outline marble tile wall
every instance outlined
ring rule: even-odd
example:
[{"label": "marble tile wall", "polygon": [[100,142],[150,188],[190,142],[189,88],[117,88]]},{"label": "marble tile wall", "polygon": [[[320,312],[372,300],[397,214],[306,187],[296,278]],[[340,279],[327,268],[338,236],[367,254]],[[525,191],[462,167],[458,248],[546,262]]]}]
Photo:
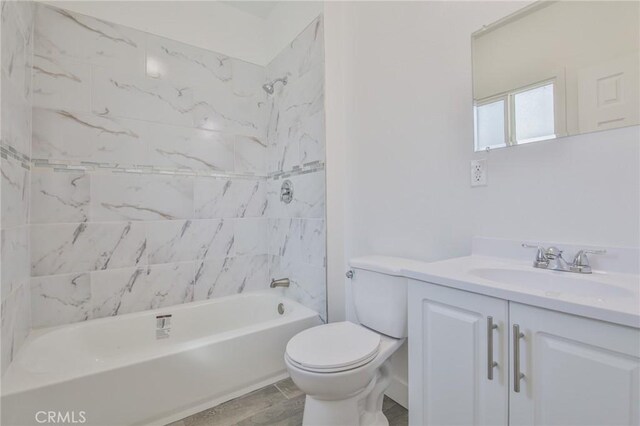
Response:
[{"label": "marble tile wall", "polygon": [[[247,291],[268,289],[269,279],[286,272],[296,283],[289,292],[298,300],[324,313],[324,147],[322,104],[317,98],[318,81],[311,78],[308,69],[324,65],[317,41],[322,28],[318,21],[304,33],[305,46],[295,41],[282,53],[278,67],[289,75],[293,92],[284,103],[280,94],[269,98],[261,88],[271,70],[209,51],[48,6],[38,4],[35,19],[33,85],[32,171],[30,188],[31,232],[27,241],[31,246],[31,299],[33,327],[43,327],[144,310]],[[275,124],[269,137],[267,129],[279,110],[291,107],[298,112],[283,113],[290,129],[291,144],[304,153],[294,167],[276,168],[271,160],[273,148],[288,130]],[[288,219],[296,221],[297,256],[271,255],[273,227]],[[276,193],[284,173],[300,187],[293,204],[282,206]],[[314,97],[314,106],[296,105],[308,103],[309,95]]]},{"label": "marble tile wall", "polygon": [[267,147],[265,135],[266,95],[261,87],[266,75],[263,67],[160,37],[48,6],[38,5],[35,29],[33,157],[35,161],[65,164],[99,163],[121,167],[152,167],[171,170],[182,169],[201,172],[232,172],[265,176]]},{"label": "marble tile wall", "polygon": [[286,76],[289,83],[285,86],[277,83],[275,94],[268,99],[270,105],[267,132],[269,147],[268,170],[273,173],[287,171],[309,164],[325,161],[324,88],[324,42],[322,17],[318,17],[267,66],[267,76],[269,80]]},{"label": "marble tile wall", "polygon": [[266,196],[266,180],[257,178],[251,179],[122,174],[118,175],[81,172],[51,172],[34,169],[32,183],[32,206],[46,208],[47,214],[32,214],[31,239],[32,255],[31,259],[33,322],[34,327],[50,326],[87,319],[151,309],[206,298],[268,288]]},{"label": "marble tile wall", "polygon": [[29,211],[31,129],[32,87],[31,70],[33,54],[33,32],[34,12],[33,3],[26,2],[2,1],[1,9],[1,51],[2,61],[0,82],[2,92],[0,107],[1,118],[0,163],[1,178],[0,185],[0,253],[1,287],[0,291],[1,343],[1,374],[5,372],[31,328],[30,280]]},{"label": "marble tile wall", "polygon": [[[268,158],[267,168],[269,175],[267,187],[268,247],[270,271],[272,278],[289,277],[292,285],[283,293],[319,312],[322,318],[326,320],[326,252],[325,199],[325,175],[324,170],[325,150],[324,97],[324,49],[322,16],[315,20],[266,67],[268,80],[287,76],[288,82],[286,86],[276,85],[275,93],[269,99],[269,111],[267,123]],[[280,189],[283,181],[289,179],[293,185],[295,195],[290,205],[280,202]]]},{"label": "marble tile wall", "polygon": [[268,288],[267,223],[267,147],[266,136],[267,98],[261,87],[266,77],[265,68],[164,38],[45,5],[37,5],[35,18],[33,84],[33,168],[30,188],[31,218],[31,298],[33,327],[44,327],[139,311],[241,292]]}]

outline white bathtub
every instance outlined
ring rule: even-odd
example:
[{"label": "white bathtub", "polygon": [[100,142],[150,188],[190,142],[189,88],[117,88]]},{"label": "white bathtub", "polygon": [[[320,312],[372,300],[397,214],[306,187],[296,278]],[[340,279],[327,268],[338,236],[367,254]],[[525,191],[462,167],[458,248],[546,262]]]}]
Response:
[{"label": "white bathtub", "polygon": [[[250,293],[40,330],[32,332],[2,379],[2,426],[40,424],[50,411],[68,421],[90,425],[161,425],[205,409],[285,377],[284,350],[289,339],[301,330],[320,324],[318,313],[290,300],[269,294]],[[156,318],[163,315],[171,315],[169,324],[162,325]],[[284,304],[284,315],[278,312],[278,303]]]}]

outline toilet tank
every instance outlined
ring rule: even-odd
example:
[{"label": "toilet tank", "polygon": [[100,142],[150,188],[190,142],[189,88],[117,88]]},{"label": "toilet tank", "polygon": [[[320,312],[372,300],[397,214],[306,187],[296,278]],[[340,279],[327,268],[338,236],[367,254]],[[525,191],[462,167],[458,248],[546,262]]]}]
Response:
[{"label": "toilet tank", "polygon": [[368,256],[351,259],[350,264],[353,275],[351,282],[352,296],[356,314],[359,323],[380,333],[396,338],[403,338],[407,336],[407,302],[408,280],[400,275],[404,265],[413,262],[406,259],[382,256]]}]

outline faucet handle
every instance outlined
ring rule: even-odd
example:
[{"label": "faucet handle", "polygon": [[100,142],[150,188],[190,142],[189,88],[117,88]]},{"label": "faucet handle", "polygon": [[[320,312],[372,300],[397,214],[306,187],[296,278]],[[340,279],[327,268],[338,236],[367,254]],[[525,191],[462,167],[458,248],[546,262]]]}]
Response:
[{"label": "faucet handle", "polygon": [[606,250],[601,249],[599,250],[580,250],[575,256],[572,263],[571,268],[572,272],[584,273],[588,274],[593,272],[592,271],[587,254],[595,254],[599,255],[606,254]]},{"label": "faucet handle", "polygon": [[537,245],[531,245],[524,243],[522,245],[523,248],[533,248],[537,249],[536,257],[532,265],[537,268],[546,268],[549,263],[549,259],[547,256],[547,251],[544,247]]}]

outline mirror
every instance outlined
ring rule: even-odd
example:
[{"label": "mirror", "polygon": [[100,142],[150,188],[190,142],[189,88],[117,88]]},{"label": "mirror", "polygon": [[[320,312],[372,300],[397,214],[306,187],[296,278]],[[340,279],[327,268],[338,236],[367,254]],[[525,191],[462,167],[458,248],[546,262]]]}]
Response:
[{"label": "mirror", "polygon": [[512,146],[603,130],[640,124],[639,66],[640,22],[640,2],[614,1],[546,1],[535,3],[474,33],[472,37],[474,136],[476,151]]}]

